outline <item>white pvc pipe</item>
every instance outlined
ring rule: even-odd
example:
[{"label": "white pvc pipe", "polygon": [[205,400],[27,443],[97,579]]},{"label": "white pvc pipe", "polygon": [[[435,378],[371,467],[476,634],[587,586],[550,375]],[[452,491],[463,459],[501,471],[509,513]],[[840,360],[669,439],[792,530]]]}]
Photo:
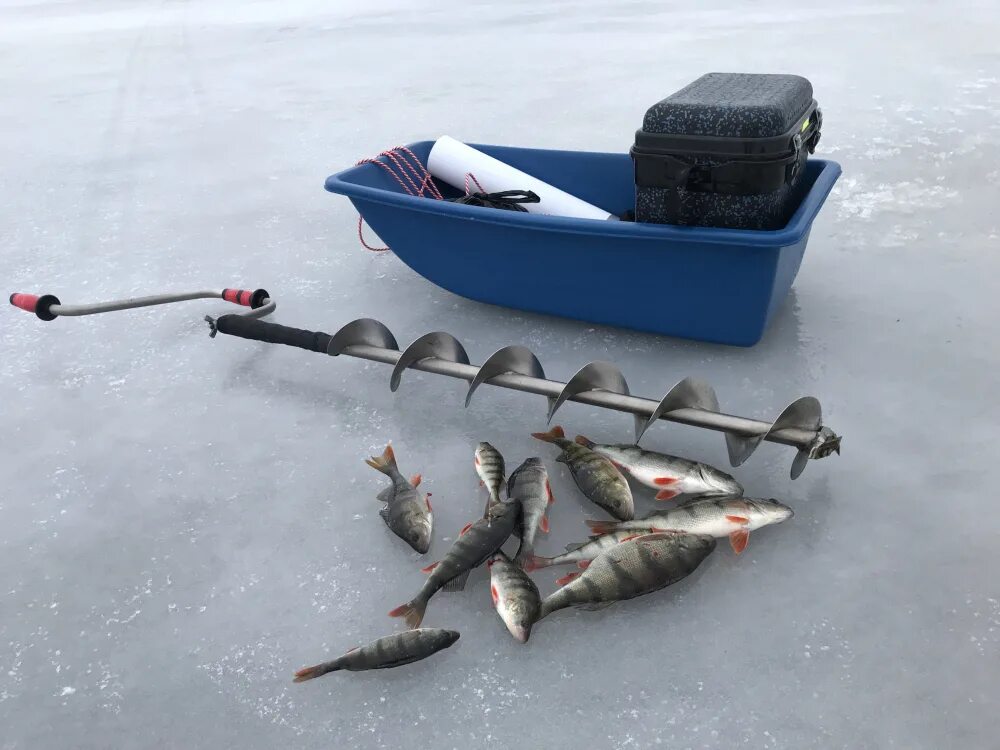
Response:
[{"label": "white pvc pipe", "polygon": [[[427,168],[434,177],[464,192],[468,174],[473,175],[484,191],[489,193],[510,190],[530,190],[539,196],[541,202],[522,204],[528,212],[548,215],[601,220],[619,220],[616,216],[557,188],[448,136],[442,136],[436,141],[429,154]],[[469,180],[470,185],[474,188],[476,184]]]}]

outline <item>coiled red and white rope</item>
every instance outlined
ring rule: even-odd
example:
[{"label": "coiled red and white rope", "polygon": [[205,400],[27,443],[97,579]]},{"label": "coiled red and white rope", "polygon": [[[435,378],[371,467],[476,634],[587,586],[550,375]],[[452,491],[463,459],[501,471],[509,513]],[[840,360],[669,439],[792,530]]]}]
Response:
[{"label": "coiled red and white rope", "polygon": [[[382,152],[375,157],[362,159],[355,165],[373,164],[387,172],[403,189],[408,194],[415,197],[427,197],[437,200],[444,200],[444,196],[435,184],[432,176],[417,156],[406,146],[398,146]],[[363,236],[363,217],[359,215],[358,224],[358,235],[361,245],[369,251],[378,252],[390,251],[389,247],[374,247],[368,244]],[[482,187],[471,172],[465,175],[465,187],[466,195],[471,194],[470,181],[478,187],[480,192],[484,192]]]}]

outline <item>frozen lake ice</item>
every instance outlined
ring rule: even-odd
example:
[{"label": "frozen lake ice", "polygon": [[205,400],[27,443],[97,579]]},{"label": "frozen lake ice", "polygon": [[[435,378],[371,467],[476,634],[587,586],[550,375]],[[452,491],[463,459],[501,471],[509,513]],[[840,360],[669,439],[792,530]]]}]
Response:
[{"label": "frozen lake ice", "polygon": [[[292,672],[402,627],[384,614],[417,591],[421,566],[438,557],[484,501],[471,465],[475,442],[489,439],[514,466],[530,454],[547,459],[557,500],[541,553],[583,537],[585,505],[553,450],[527,436],[544,425],[544,400],[485,387],[466,411],[461,383],[413,372],[390,394],[387,367],[208,335],[201,316],[227,307],[206,302],[46,323],[7,307],[0,330],[0,749],[27,748],[565,748],[993,748],[1000,714],[1000,589],[991,472],[997,460],[1000,291],[1000,12],[994,2],[687,3],[665,2],[185,2],[9,0],[0,6],[0,266],[4,291],[53,292],[68,303],[221,286],[268,287],[280,305],[273,321],[330,331],[362,315],[383,319],[404,343],[432,329],[455,333],[477,362],[504,344],[525,343],[560,380],[594,358],[618,363],[635,393],[654,396],[689,374],[712,382],[726,411],[766,419],[799,395],[819,396],[829,425],[844,435],[844,455],[812,463],[798,481],[787,479],[792,450],[767,443],[735,474],[751,496],[776,496],[796,509],[790,522],[756,532],[739,559],[724,545],[690,578],[666,591],[597,613],[564,611],[539,624],[526,647],[512,641],[492,608],[483,570],[463,593],[435,596],[425,623],[463,632],[456,646],[414,666],[380,673],[341,673],[293,686]],[[322,190],[326,175],[395,144],[448,134],[475,142],[624,152],[647,106],[707,71],[796,72],[811,78],[825,116],[819,156],[840,161],[845,172],[817,222],[793,293],[760,345],[746,350],[660,338],[477,305],[432,286],[393,258],[360,249],[351,204]],[[392,439],[404,473],[421,472],[435,500],[435,547],[422,559],[389,534],[377,514],[382,477],[362,463]],[[729,469],[721,435],[662,423],[643,442]],[[558,416],[567,429],[608,441],[628,438],[631,418],[569,403]],[[672,280],[637,276],[638,286],[668,294]],[[556,573],[540,570],[535,579],[548,592]]]}]

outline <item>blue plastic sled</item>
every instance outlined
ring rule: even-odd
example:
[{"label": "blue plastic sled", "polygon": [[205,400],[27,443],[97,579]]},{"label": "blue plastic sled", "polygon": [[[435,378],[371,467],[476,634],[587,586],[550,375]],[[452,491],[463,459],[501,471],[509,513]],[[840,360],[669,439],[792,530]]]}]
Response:
[{"label": "blue plastic sled", "polygon": [[[405,264],[435,284],[464,297],[496,305],[690,339],[742,346],[755,345],[787,294],[798,271],[813,222],[842,170],[836,162],[809,159],[800,204],[784,229],[772,231],[700,228],[554,217],[466,205],[407,195],[384,169],[367,163],[328,177],[325,189],[348,197],[365,220]],[[486,153],[619,216],[635,206],[632,158],[627,154],[544,150],[470,144]],[[408,146],[425,163],[433,142],[425,140]],[[447,198],[459,195],[453,188],[437,183]]]}]

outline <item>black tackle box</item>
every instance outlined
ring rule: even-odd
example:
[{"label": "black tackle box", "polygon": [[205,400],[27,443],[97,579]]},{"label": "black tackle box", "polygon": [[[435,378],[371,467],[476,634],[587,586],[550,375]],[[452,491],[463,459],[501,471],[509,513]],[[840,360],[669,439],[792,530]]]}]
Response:
[{"label": "black tackle box", "polygon": [[630,152],[634,163],[636,191],[636,220],[642,222],[740,229],[776,229],[784,226],[801,198],[800,183],[808,155],[814,151],[820,136],[822,115],[813,96],[812,83],[797,75],[730,73],[709,73],[648,109]]}]

